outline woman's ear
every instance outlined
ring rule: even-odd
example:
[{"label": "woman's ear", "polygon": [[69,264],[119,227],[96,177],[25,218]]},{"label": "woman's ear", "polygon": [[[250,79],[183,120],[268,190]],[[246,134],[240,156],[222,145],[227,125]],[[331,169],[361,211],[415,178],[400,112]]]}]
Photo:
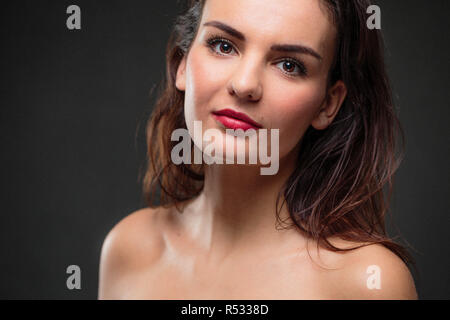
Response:
[{"label": "woman's ear", "polygon": [[311,124],[316,130],[322,130],[327,128],[331,123],[337,114],[347,94],[347,90],[346,86],[343,81],[339,80],[328,90],[327,95],[317,115],[313,120]]},{"label": "woman's ear", "polygon": [[186,71],[186,59],[184,55],[179,65],[177,70],[176,81],[176,88],[181,91],[185,91],[186,87],[186,75],[185,77]]}]

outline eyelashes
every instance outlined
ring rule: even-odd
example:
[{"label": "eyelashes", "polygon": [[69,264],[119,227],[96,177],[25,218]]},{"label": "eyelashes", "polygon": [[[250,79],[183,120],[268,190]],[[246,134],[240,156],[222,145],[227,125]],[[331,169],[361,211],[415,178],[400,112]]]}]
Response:
[{"label": "eyelashes", "polygon": [[[285,74],[290,77],[304,77],[308,75],[307,70],[304,64],[296,59],[291,57],[281,58],[277,64],[284,63],[284,64],[289,63],[295,68],[299,68],[297,72],[293,72],[281,71]],[[235,50],[234,44],[229,40],[222,37],[218,35],[214,35],[205,40],[210,50],[215,54],[226,56],[229,53],[220,53],[215,49],[218,44],[226,44],[231,48],[229,49]]]}]

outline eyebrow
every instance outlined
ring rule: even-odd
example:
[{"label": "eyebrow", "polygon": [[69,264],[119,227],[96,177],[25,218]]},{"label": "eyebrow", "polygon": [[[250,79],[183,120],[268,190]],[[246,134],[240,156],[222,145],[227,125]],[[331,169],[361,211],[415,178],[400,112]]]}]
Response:
[{"label": "eyebrow", "polygon": [[[270,50],[280,52],[290,52],[311,55],[319,60],[323,59],[318,53],[311,48],[306,46],[293,44],[276,44],[271,46]],[[210,26],[215,27],[242,41],[246,41],[244,34],[230,26],[222,22],[218,21],[210,21],[203,24],[205,26]]]}]

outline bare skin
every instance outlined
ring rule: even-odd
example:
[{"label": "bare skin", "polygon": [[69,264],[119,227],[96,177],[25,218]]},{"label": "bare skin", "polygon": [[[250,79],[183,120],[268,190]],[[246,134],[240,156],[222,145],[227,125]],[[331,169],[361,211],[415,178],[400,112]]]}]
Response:
[{"label": "bare skin", "polygon": [[[302,239],[294,232],[286,232],[284,243],[271,244],[257,248],[239,247],[225,257],[213,258],[195,238],[183,221],[189,213],[187,206],[182,215],[175,209],[142,209],[126,217],[111,230],[104,243],[101,257],[98,299],[105,299],[361,299],[418,299],[413,279],[406,265],[388,249],[378,245],[370,245],[345,253],[336,253],[322,249],[316,250],[315,243],[309,242],[309,254],[305,246],[299,245]],[[382,271],[381,289],[368,289],[366,283],[369,276],[366,272],[368,265],[378,265]],[[330,240],[333,244],[342,248],[353,248],[356,244],[334,238]]]},{"label": "bare skin", "polygon": [[[336,31],[318,0],[281,0],[273,1],[251,0],[207,0],[197,36],[191,49],[178,68],[176,83],[177,89],[186,93],[185,113],[188,129],[192,128],[193,121],[202,121],[204,129],[213,128],[225,131],[211,116],[212,111],[230,106],[249,115],[268,129],[276,128],[280,130],[280,165],[277,175],[262,176],[258,165],[206,165],[203,192],[197,197],[183,204],[182,214],[173,208],[144,209],[130,215],[117,224],[108,235],[103,245],[100,266],[99,299],[417,299],[413,280],[407,268],[399,258],[383,246],[371,245],[345,253],[336,253],[322,249],[317,252],[315,243],[295,229],[281,230],[276,228],[276,196],[295,167],[298,143],[310,125],[318,130],[325,129],[334,119],[346,95],[346,87],[340,80],[328,89],[327,76],[333,60]],[[304,52],[294,57],[302,60],[308,71],[306,76],[287,76],[281,59],[286,57],[286,53],[274,53],[268,49],[278,43],[298,43],[311,49],[319,55],[321,59]],[[204,42],[214,33],[233,41],[233,51],[225,52],[217,43],[213,53]],[[367,267],[376,264],[381,270],[381,289],[369,289],[367,285]],[[245,34],[245,41],[235,38],[204,22],[221,21]],[[332,238],[331,242],[342,249],[360,245]],[[284,205],[280,215],[283,220],[289,215]]]}]

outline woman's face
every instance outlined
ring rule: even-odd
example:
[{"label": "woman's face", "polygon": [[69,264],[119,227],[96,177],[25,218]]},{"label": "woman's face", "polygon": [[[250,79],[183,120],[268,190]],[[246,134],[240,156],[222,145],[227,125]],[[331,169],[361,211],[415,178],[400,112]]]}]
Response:
[{"label": "woman's face", "polygon": [[[178,69],[176,85],[178,89],[185,92],[185,117],[189,132],[193,138],[194,121],[202,121],[202,129],[220,129],[225,139],[232,139],[225,131],[225,127],[212,113],[223,109],[231,109],[245,114],[261,125],[263,129],[279,129],[279,155],[281,159],[294,149],[310,125],[320,130],[326,128],[335,116],[346,94],[345,85],[339,82],[327,90],[327,77],[334,57],[336,30],[320,0],[207,0],[196,37],[187,56],[182,61]],[[226,28],[238,31],[227,33]]]}]

